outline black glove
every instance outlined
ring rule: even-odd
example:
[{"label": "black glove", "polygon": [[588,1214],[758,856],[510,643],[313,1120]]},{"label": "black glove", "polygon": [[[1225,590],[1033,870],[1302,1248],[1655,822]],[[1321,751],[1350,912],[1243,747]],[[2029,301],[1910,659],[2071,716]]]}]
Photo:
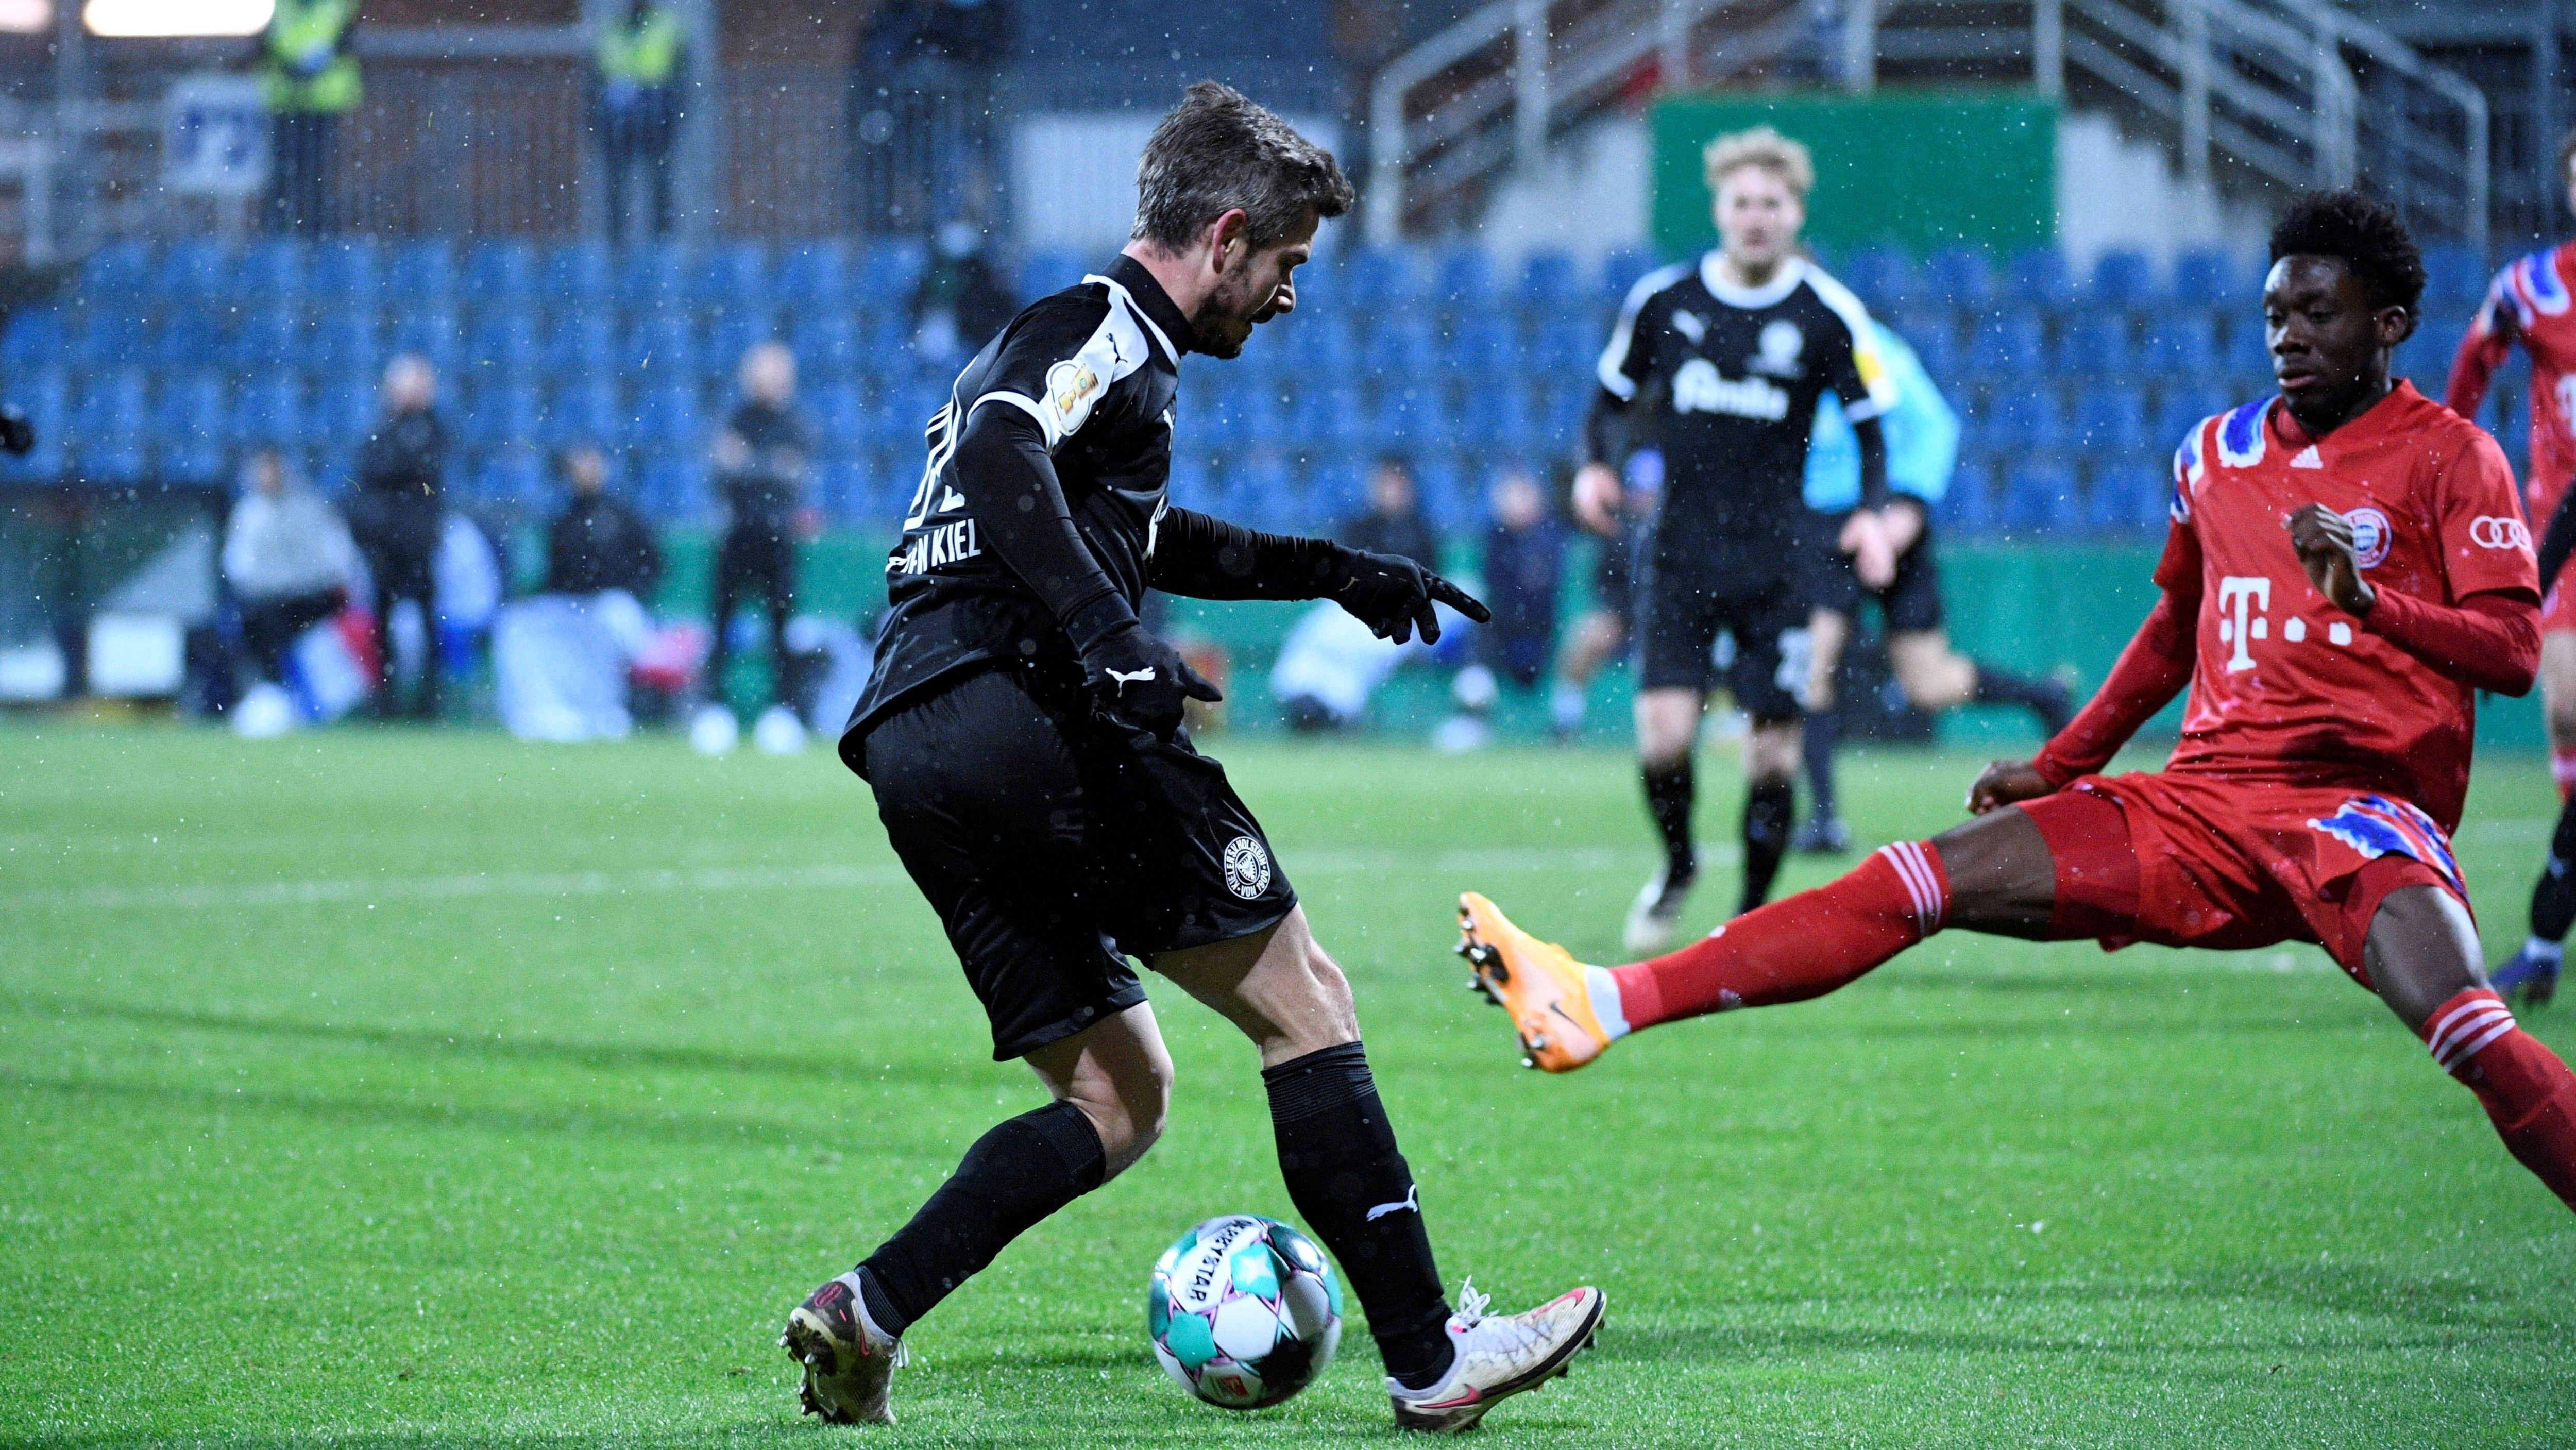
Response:
[{"label": "black glove", "polygon": [[1425,644],[1438,641],[1441,630],[1432,604],[1445,603],[1478,624],[1490,622],[1491,612],[1481,601],[1414,561],[1400,556],[1351,550],[1342,564],[1345,579],[1328,597],[1371,628],[1376,635],[1403,645],[1417,627]]},{"label": "black glove", "polygon": [[33,449],[37,440],[31,423],[23,411],[14,406],[0,405],[0,449],[12,455],[25,455]]},{"label": "black glove", "polygon": [[1099,715],[1169,740],[1182,723],[1186,698],[1212,703],[1222,700],[1222,692],[1192,669],[1169,644],[1132,622],[1110,630],[1081,652],[1085,681]]}]

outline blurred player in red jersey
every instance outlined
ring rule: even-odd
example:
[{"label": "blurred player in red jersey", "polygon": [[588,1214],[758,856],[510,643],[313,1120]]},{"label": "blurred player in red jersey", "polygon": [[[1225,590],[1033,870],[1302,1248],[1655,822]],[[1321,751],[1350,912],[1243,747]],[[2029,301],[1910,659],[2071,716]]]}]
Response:
[{"label": "blurred player in red jersey", "polygon": [[[2518,341],[2530,358],[2528,520],[2549,519],[2576,476],[2576,275],[2576,240],[2518,258],[2497,275],[2454,359],[2447,387],[2446,405],[2463,417],[2475,418],[2496,372]],[[2527,1006],[2545,1003],[2554,993],[2560,973],[2563,942],[2576,915],[2576,757],[2576,592],[2559,587],[2557,578],[2543,575],[2540,681],[2562,811],[2529,907],[2529,936],[2513,958],[2496,969],[2493,985],[2509,999],[2519,993]],[[2559,168],[2576,206],[2576,132],[2570,132],[2558,149]]]},{"label": "blurred player in red jersey", "polygon": [[[2539,657],[2537,575],[2508,467],[2492,437],[2389,375],[2391,351],[2413,331],[2424,278],[2420,254],[2390,211],[2348,190],[2303,197],[2274,229],[2263,309],[2279,394],[2203,421],[2177,451],[2170,537],[2155,576],[2163,595],[2094,699],[2033,761],[1992,764],[1969,792],[1974,819],[1927,842],[1897,842],[1833,884],[1760,908],[1673,954],[1612,969],[1588,966],[1515,928],[1481,895],[1462,897],[1463,946],[1484,989],[1509,1010],[1533,1065],[1566,1072],[1631,1030],[1706,1013],[1803,1000],[1838,989],[1945,925],[2028,939],[2251,948],[2293,939],[2318,943],[2422,1037],[2438,1063],[2476,1092],[2513,1155],[2576,1208],[2576,1079],[2490,989],[2448,834],[2457,824],[2468,782],[2475,690],[2526,693]],[[2182,740],[2162,773],[2096,775],[2133,731],[2189,684]]]}]

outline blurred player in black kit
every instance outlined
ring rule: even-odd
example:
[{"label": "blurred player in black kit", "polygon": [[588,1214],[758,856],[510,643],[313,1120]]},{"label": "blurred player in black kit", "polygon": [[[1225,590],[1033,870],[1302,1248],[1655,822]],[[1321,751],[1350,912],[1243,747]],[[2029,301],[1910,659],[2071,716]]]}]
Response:
[{"label": "blurred player in black kit", "polygon": [[1790,839],[1800,755],[1796,682],[1784,677],[1782,636],[1807,624],[1801,567],[1804,463],[1819,397],[1831,390],[1846,410],[1862,457],[1862,495],[1842,538],[1865,585],[1884,588],[1894,570],[1879,513],[1887,497],[1885,440],[1878,419],[1891,401],[1866,312],[1856,298],[1796,251],[1814,166],[1805,147],[1765,126],[1713,139],[1703,154],[1721,246],[1694,262],[1652,273],[1632,288],[1603,356],[1574,497],[1579,519],[1599,534],[1615,530],[1623,489],[1609,463],[1617,423],[1630,418],[1663,456],[1665,491],[1639,565],[1635,621],[1640,661],[1635,713],[1644,792],[1667,855],[1634,902],[1623,933],[1630,951],[1659,952],[1669,944],[1699,866],[1692,838],[1695,744],[1710,689],[1720,681],[1713,648],[1722,631],[1735,646],[1723,680],[1753,724],[1744,752],[1748,794],[1742,820],[1743,888],[1739,913],[1764,902]]},{"label": "blurred player in black kit", "polygon": [[731,619],[739,603],[755,599],[767,609],[772,669],[770,710],[782,713],[795,692],[786,632],[796,590],[796,541],[807,525],[804,480],[813,445],[809,426],[795,407],[796,373],[794,355],[782,344],[766,340],[747,349],[738,368],[742,396],[711,448],[727,522],[715,559],[712,607],[715,632],[707,665],[708,689],[720,703],[723,698]]},{"label": "blurred player in black kit", "polygon": [[1141,1158],[1163,1126],[1173,1069],[1130,958],[1141,959],[1232,1021],[1258,1045],[1288,1195],[1350,1279],[1380,1350],[1399,1426],[1462,1430],[1503,1397],[1545,1382],[1588,1341],[1603,1309],[1600,1291],[1582,1287],[1519,1316],[1485,1316],[1485,1297],[1463,1288],[1457,1313],[1446,1303],[1414,1183],[1367,1065],[1348,982],[1316,940],[1256,821],[1182,727],[1184,701],[1218,694],[1137,619],[1148,589],[1208,598],[1333,599],[1384,637],[1436,636],[1435,601],[1484,621],[1484,606],[1410,559],[1248,530],[1168,503],[1178,365],[1189,352],[1236,357],[1258,324],[1290,310],[1319,222],[1347,211],[1353,194],[1336,163],[1274,115],[1224,86],[1201,82],[1157,128],[1141,160],[1135,240],[1100,273],[1027,307],[970,361],[928,429],[929,459],[888,567],[890,605],[873,677],[840,744],[844,760],[870,781],[893,844],[945,927],[990,1020],[996,1060],[1025,1059],[1054,1101],[990,1129],[913,1218],[852,1271],[825,1283],[791,1314],[782,1342],[803,1369],[805,1407],[833,1421],[891,1421],[887,1392],[905,1331],[1017,1236]]}]

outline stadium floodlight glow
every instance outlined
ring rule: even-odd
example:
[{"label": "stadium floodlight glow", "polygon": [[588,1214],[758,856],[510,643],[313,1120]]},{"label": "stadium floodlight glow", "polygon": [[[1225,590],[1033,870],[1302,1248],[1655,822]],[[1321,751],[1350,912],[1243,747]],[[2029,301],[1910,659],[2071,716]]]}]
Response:
[{"label": "stadium floodlight glow", "polygon": [[0,33],[43,33],[53,26],[53,0],[0,0]]},{"label": "stadium floodlight glow", "polygon": [[[256,35],[267,27],[275,10],[273,0],[86,0],[82,18],[90,33],[104,37],[231,37]],[[46,3],[42,0],[0,0],[4,3]]]}]

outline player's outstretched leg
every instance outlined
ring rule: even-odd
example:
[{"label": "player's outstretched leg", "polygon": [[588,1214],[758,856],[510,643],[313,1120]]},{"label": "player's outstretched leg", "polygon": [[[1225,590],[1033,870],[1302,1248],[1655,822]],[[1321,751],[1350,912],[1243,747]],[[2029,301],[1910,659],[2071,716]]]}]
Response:
[{"label": "player's outstretched leg", "polygon": [[1834,763],[1840,737],[1838,709],[1811,710],[1802,717],[1802,765],[1809,786],[1810,806],[1807,818],[1791,839],[1791,850],[1805,854],[1842,854],[1851,848],[1850,830],[1839,816]]},{"label": "player's outstretched leg", "polygon": [[790,1315],[780,1343],[803,1369],[802,1406],[830,1423],[894,1423],[887,1392],[893,1371],[904,1363],[901,1335],[1019,1235],[1138,1160],[1162,1131],[1172,1072],[1151,1008],[1140,1003],[1088,1029],[1031,1052],[1026,1059],[1056,1098],[1046,1106],[999,1123],[971,1146],[956,1170],[900,1230],[853,1270],[823,1284]]},{"label": "player's outstretched leg", "polygon": [[2423,1038],[2436,1063],[2476,1093],[2509,1151],[2572,1209],[2576,1209],[2576,1077],[2552,1051],[2520,1029],[2507,1005],[2481,978],[2475,928],[2459,899],[2436,885],[2411,885],[2388,892],[2373,917],[2365,943],[2365,961],[2372,983],[2387,1004]]},{"label": "player's outstretched leg", "polygon": [[1634,702],[1643,793],[1664,850],[1664,860],[1637,895],[1622,931],[1625,944],[1630,951],[1658,951],[1669,944],[1698,871],[1693,834],[1695,795],[1695,745],[1705,701],[1700,691],[1676,688],[1640,690]]},{"label": "player's outstretched leg", "polygon": [[1364,1309],[1384,1362],[1397,1423],[1403,1428],[1454,1431],[1471,1427],[1498,1401],[1563,1373],[1572,1357],[1589,1343],[1605,1306],[1599,1290],[1583,1286],[1519,1316],[1486,1316],[1485,1297],[1466,1287],[1457,1313],[1445,1302],[1416,1187],[1366,1062],[1347,979],[1313,939],[1300,907],[1267,933],[1157,956],[1153,966],[1240,1027],[1260,1049],[1283,1179],[1300,1214],[1337,1259]]},{"label": "player's outstretched leg", "polygon": [[2534,885],[2529,908],[2527,940],[2511,959],[2491,971],[2493,989],[2509,1001],[2519,1000],[2525,1008],[2544,1006],[2554,995],[2560,975],[2564,941],[2576,918],[2576,797],[2563,803],[2542,871]]},{"label": "player's outstretched leg", "polygon": [[[1836,882],[1780,900],[1729,922],[1702,940],[1661,957],[1615,967],[1590,966],[1513,925],[1488,899],[1471,891],[1460,898],[1461,950],[1474,969],[1473,985],[1509,1011],[1528,1065],[1554,1072],[1570,1071],[1596,1059],[1610,1043],[1640,1028],[1716,1012],[1806,1000],[1844,986],[1948,924],[2023,937],[2082,934],[2081,922],[2056,923],[2054,865],[2048,840],[2025,810],[2008,807],[1928,840],[1884,846]],[[2118,830],[2119,811],[2108,803],[2078,799],[2055,809],[2107,815],[2109,829]]]},{"label": "player's outstretched leg", "polygon": [[1975,677],[1971,697],[1977,703],[2013,705],[2028,709],[2041,727],[2044,738],[2052,738],[2065,728],[2073,716],[2073,702],[2067,686],[2053,679],[2024,677],[1983,660],[1969,659]]}]

